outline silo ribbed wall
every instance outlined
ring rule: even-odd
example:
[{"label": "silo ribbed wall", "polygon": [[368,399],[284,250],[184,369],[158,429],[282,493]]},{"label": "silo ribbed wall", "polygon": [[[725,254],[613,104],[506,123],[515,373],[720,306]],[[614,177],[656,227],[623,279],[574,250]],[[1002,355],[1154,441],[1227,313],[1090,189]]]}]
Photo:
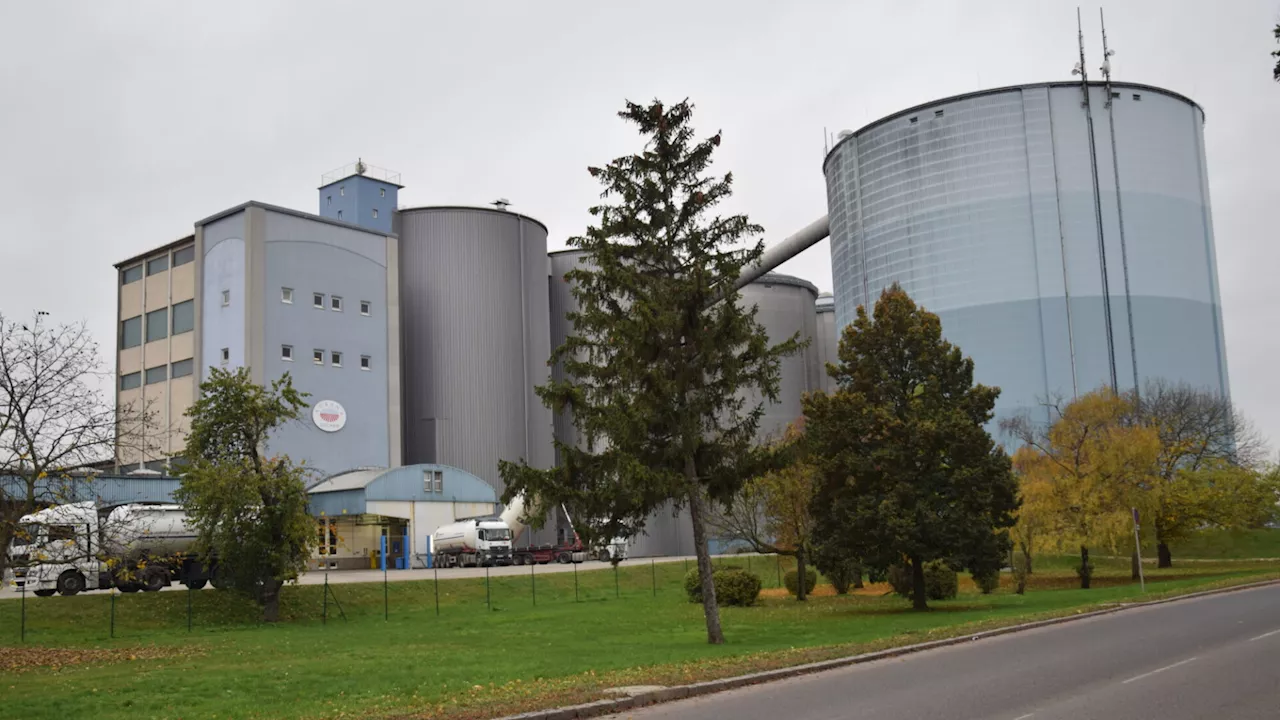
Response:
[{"label": "silo ribbed wall", "polygon": [[838,336],[833,295],[825,293],[819,296],[816,306],[817,337],[815,339],[820,383],[818,388],[829,394],[835,392],[837,385],[835,380],[826,371],[828,364],[838,364]]}]

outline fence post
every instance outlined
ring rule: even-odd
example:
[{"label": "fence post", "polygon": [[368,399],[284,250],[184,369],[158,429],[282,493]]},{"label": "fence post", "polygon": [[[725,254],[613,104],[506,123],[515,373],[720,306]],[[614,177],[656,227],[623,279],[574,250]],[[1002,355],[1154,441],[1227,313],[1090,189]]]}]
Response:
[{"label": "fence post", "polygon": [[327,625],[327,615],[328,593],[328,573],[326,572],[324,576],[324,581],[322,605],[322,625]]},{"label": "fence post", "polygon": [[491,610],[491,599],[490,576],[490,566],[486,564],[485,567],[486,573],[485,577],[486,585],[486,605],[489,610]]},{"label": "fence post", "polygon": [[531,584],[533,605],[536,607],[536,578],[534,572],[534,568],[536,567],[536,563],[530,563],[531,577]]},{"label": "fence post", "polygon": [[618,576],[619,573],[618,568],[618,564],[615,562],[613,566],[615,578],[615,597],[616,599],[620,597],[619,583]]},{"label": "fence post", "polygon": [[381,552],[382,568],[384,572],[384,621],[389,620],[389,594],[387,570],[387,559],[388,539],[386,535],[381,536]]},{"label": "fence post", "polygon": [[651,558],[651,574],[653,590],[653,596],[656,597],[656,559]]},{"label": "fence post", "polygon": [[110,636],[113,640],[115,636],[114,632],[115,624],[115,608],[117,591],[114,586],[110,590],[111,603],[110,614]]},{"label": "fence post", "polygon": [[575,602],[579,602],[579,595],[578,572],[577,566],[576,562],[573,566],[575,589]]},{"label": "fence post", "polygon": [[192,628],[192,589],[189,584],[187,587],[187,629],[190,634]]},{"label": "fence post", "polygon": [[26,583],[25,580],[21,588],[21,600],[20,641],[25,644],[25,619],[26,615],[25,611]]},{"label": "fence post", "polygon": [[436,616],[440,615],[438,579],[438,566],[435,562],[433,557],[432,567],[433,565],[434,575],[433,588],[435,596],[435,604]]}]

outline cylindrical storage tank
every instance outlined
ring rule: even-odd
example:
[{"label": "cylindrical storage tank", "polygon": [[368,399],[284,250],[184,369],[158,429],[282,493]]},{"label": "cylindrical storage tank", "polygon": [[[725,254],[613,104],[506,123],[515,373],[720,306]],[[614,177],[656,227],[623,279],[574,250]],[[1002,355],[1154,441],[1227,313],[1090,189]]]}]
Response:
[{"label": "cylindrical storage tank", "polygon": [[402,340],[402,372],[405,464],[434,463],[459,467],[489,482],[499,493],[504,489],[498,470],[498,460],[526,460],[532,467],[549,468],[554,464],[551,414],[534,392],[549,378],[550,335],[547,284],[547,228],[537,220],[512,212],[472,207],[423,207],[400,210],[395,225],[400,238],[400,289]]},{"label": "cylindrical storage tank", "polygon": [[[784,342],[798,333],[800,341],[810,341],[805,349],[781,359],[781,373],[777,402],[767,403],[757,433],[757,440],[762,443],[781,438],[789,424],[801,418],[803,394],[820,388],[818,356],[819,352],[815,304],[818,296],[818,289],[806,280],[788,275],[768,273],[740,289],[740,305],[745,308],[757,306],[756,320],[766,331],[772,346]],[[753,391],[748,397],[747,411],[761,400],[761,396]]]},{"label": "cylindrical storage tank", "polygon": [[819,381],[818,389],[825,393],[834,393],[837,387],[835,379],[830,376],[826,368],[839,362],[838,353],[838,343],[839,339],[836,327],[834,297],[832,293],[821,293],[815,302],[817,334],[814,342],[817,350]]},{"label": "cylindrical storage tank", "polygon": [[[572,333],[573,328],[567,314],[578,311],[578,303],[572,292],[572,285],[566,277],[567,273],[581,266],[587,252],[574,248],[549,253],[550,345],[551,351],[560,347]],[[554,416],[554,437],[563,444],[572,446],[577,444],[577,433],[572,421],[571,413],[567,410]],[[565,380],[563,365],[557,362],[551,369],[554,380]]]},{"label": "cylindrical storage tank", "polygon": [[1001,388],[995,420],[1024,413],[1040,423],[1050,420],[1043,399],[1081,394],[1111,382],[1113,371],[1120,391],[1156,378],[1187,383],[1228,397],[1228,379],[1205,164],[1202,109],[1186,97],[1155,87],[1125,83],[1089,85],[1088,106],[1080,83],[1046,83],[985,91],[940,100],[885,117],[838,142],[825,160],[838,329],[852,322],[858,305],[873,305],[882,289],[896,281],[921,305],[940,316],[944,335],[975,361],[975,380]]}]

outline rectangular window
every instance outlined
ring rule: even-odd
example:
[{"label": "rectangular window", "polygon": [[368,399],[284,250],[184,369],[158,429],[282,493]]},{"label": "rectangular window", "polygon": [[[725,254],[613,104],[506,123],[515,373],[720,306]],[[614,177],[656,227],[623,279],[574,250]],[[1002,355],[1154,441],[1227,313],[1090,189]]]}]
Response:
[{"label": "rectangular window", "polygon": [[126,268],[121,271],[121,284],[126,285],[141,279],[143,275],[143,269],[141,264]]},{"label": "rectangular window", "polygon": [[332,311],[341,312],[343,309],[343,301],[341,297],[335,296],[331,296],[330,302]]},{"label": "rectangular window", "polygon": [[385,197],[386,192],[385,188],[380,188],[380,197]]},{"label": "rectangular window", "polygon": [[174,251],[172,265],[175,268],[193,262],[194,258],[194,246],[188,246]]},{"label": "rectangular window", "polygon": [[378,216],[378,209],[374,208],[373,210],[372,208],[372,218],[377,220]]},{"label": "rectangular window", "polygon": [[75,525],[50,525],[48,528],[48,539],[51,541],[72,541],[77,540]]},{"label": "rectangular window", "polygon": [[908,120],[910,124],[916,124],[918,121],[918,117],[912,117]]},{"label": "rectangular window", "polygon": [[442,471],[429,469],[423,471],[424,492],[433,493],[439,493],[443,491],[442,478]]},{"label": "rectangular window", "polygon": [[337,216],[338,220],[343,218],[343,211],[338,209]]},{"label": "rectangular window", "polygon": [[434,472],[434,478],[435,492],[439,493],[443,493],[443,472],[438,470]]},{"label": "rectangular window", "polygon": [[342,353],[334,350],[331,354],[331,365],[335,367],[342,367]]},{"label": "rectangular window", "polygon": [[230,358],[229,349],[225,347],[221,349],[221,362],[224,364],[228,363]]},{"label": "rectangular window", "polygon": [[935,116],[936,118],[940,118],[944,116],[944,109],[940,109],[935,111]]},{"label": "rectangular window", "polygon": [[1141,101],[1141,94],[1135,93],[1131,96],[1134,101]]},{"label": "rectangular window", "polygon": [[281,288],[281,302],[287,304],[293,304],[293,290],[290,288]]},{"label": "rectangular window", "polygon": [[194,326],[194,300],[189,300],[174,305],[172,308],[173,312],[172,317],[172,334],[176,335],[192,331]]},{"label": "rectangular window", "polygon": [[325,306],[325,297],[323,293],[313,293],[313,307],[320,309],[323,309]]},{"label": "rectangular window", "polygon": [[139,346],[141,344],[142,332],[142,316],[137,316],[122,321],[121,328],[120,345],[122,349],[126,349]]},{"label": "rectangular window", "polygon": [[367,371],[371,370],[371,357],[367,355],[362,355],[360,361],[360,366],[361,370]]},{"label": "rectangular window", "polygon": [[344,196],[345,194],[345,186],[340,186],[340,196]]},{"label": "rectangular window", "polygon": [[371,315],[371,301],[360,301],[360,311],[361,315],[367,316]]},{"label": "rectangular window", "polygon": [[165,365],[146,369],[145,374],[145,381],[147,385],[159,383],[167,380],[168,374],[168,367]]},{"label": "rectangular window", "polygon": [[162,308],[162,309],[150,312],[146,314],[146,342],[150,342],[166,338],[168,335],[168,308]]},{"label": "rectangular window", "polygon": [[226,307],[230,305],[231,298],[229,290],[221,290],[221,306]]},{"label": "rectangular window", "polygon": [[148,260],[146,264],[146,274],[149,276],[168,270],[168,255]]},{"label": "rectangular window", "polygon": [[141,386],[141,372],[135,372],[121,376],[120,385],[121,391],[135,389]]},{"label": "rectangular window", "polygon": [[317,365],[323,365],[324,363],[325,351],[321,349],[314,349],[313,352],[313,363]]},{"label": "rectangular window", "polygon": [[290,345],[281,345],[281,359],[285,361],[293,361],[293,347]]},{"label": "rectangular window", "polygon": [[326,197],[326,205],[331,208],[332,202],[332,196],[330,195]]},{"label": "rectangular window", "polygon": [[188,359],[172,363],[170,376],[175,379],[192,375],[193,369],[193,359]]}]

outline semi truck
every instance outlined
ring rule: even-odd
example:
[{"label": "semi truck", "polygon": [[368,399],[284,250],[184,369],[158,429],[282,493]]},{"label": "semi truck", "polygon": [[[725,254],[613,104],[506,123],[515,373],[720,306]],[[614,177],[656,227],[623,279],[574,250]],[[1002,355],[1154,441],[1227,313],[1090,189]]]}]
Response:
[{"label": "semi truck", "polygon": [[20,518],[17,532],[8,549],[15,584],[43,597],[59,594],[69,596],[83,591],[115,587],[124,592],[155,592],[177,581],[194,589],[200,589],[213,580],[217,585],[216,562],[207,567],[197,557],[188,554],[197,537],[182,507],[174,504],[134,503],[100,508],[94,502],[81,502],[47,508]]}]

